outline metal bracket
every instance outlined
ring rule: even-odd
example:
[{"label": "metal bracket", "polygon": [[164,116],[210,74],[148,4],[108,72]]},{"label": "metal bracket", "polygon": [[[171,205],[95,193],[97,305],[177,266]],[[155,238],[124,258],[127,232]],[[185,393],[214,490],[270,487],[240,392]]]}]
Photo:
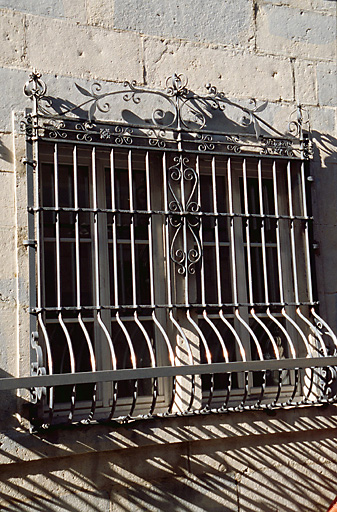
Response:
[{"label": "metal bracket", "polygon": [[37,240],[29,239],[25,239],[27,240],[23,240],[23,245],[26,246],[36,248],[37,246]]},{"label": "metal bracket", "polygon": [[37,164],[37,161],[33,159],[22,158],[22,163],[26,165],[30,165],[34,168],[36,168]]}]

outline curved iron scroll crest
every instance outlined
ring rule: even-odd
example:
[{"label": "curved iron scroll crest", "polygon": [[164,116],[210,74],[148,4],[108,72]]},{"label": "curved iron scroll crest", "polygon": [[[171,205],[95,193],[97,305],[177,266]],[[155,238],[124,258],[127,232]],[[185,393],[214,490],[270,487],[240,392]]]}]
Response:
[{"label": "curved iron scroll crest", "polygon": [[[117,126],[113,129],[97,127],[95,123],[100,114],[106,115],[116,108],[114,98],[120,95],[124,103],[140,104],[146,96],[160,98],[160,104],[151,111],[149,119],[142,119],[151,146],[164,147],[169,137],[168,131],[177,129],[195,133],[200,140],[199,151],[213,151],[216,147],[210,135],[200,134],[201,129],[209,130],[213,116],[212,111],[227,112],[229,107],[239,112],[239,125],[248,136],[247,130],[250,126],[258,141],[268,136],[303,140],[303,131],[310,128],[303,109],[299,104],[296,111],[296,116],[292,117],[284,135],[259,116],[266,109],[268,102],[262,102],[259,106],[254,98],[250,100],[251,108],[246,107],[229,99],[213,85],[207,83],[205,95],[195,93],[187,88],[188,81],[184,74],[174,74],[166,80],[166,89],[162,91],[139,86],[135,81],[124,81],[124,88],[105,91],[100,83],[96,82],[87,89],[75,83],[76,87],[83,99],[77,104],[61,102],[61,106],[56,106],[57,101],[47,95],[47,88],[39,72],[35,71],[29,75],[29,79],[24,87],[25,94],[34,100],[36,117],[41,116],[49,119],[43,126],[49,130],[51,138],[67,138],[67,133],[63,129],[65,120],[73,119],[83,120],[75,126],[78,140],[90,142],[93,133],[103,140],[109,140],[113,135],[115,144],[132,144],[132,129],[127,127]],[[241,152],[241,141],[230,138],[227,151]],[[261,149],[264,153],[273,151],[273,145],[264,142]],[[42,128],[36,122],[36,129]],[[276,146],[276,154],[281,149]]]},{"label": "curved iron scroll crest", "polygon": [[195,169],[189,165],[189,158],[180,155],[173,158],[174,163],[169,169],[168,187],[172,198],[169,202],[169,223],[173,230],[173,234],[170,245],[170,258],[177,266],[178,273],[182,275],[195,273],[195,264],[201,259],[201,245],[199,232],[200,228],[200,218],[196,215],[200,210],[200,206],[195,198],[199,183],[199,178]]}]

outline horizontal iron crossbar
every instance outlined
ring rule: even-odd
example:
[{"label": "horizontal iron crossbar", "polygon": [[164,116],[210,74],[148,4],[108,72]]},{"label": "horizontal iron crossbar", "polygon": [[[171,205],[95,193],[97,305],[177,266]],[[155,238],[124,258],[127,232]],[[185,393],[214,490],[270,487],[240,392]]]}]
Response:
[{"label": "horizontal iron crossbar", "polygon": [[321,368],[337,366],[337,356],[330,356],[326,357],[300,358],[293,359],[246,361],[206,364],[175,366],[166,366],[151,368],[125,369],[115,370],[107,370],[92,372],[82,372],[35,376],[14,378],[10,377],[0,379],[0,390],[25,389],[29,389],[34,387],[53,386],[89,383],[108,382],[112,382],[150,378],[196,375],[215,374],[224,373],[261,371],[268,370],[290,370],[312,368]]}]

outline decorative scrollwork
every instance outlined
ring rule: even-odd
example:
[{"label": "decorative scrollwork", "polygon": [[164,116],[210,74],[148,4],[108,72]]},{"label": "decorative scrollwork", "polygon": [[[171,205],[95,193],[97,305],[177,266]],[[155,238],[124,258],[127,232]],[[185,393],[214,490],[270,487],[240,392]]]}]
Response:
[{"label": "decorative scrollwork", "polygon": [[198,133],[197,135],[197,139],[199,139],[202,141],[201,144],[198,145],[198,150],[201,151],[212,151],[215,149],[215,145],[213,142],[213,138],[211,135],[201,134]]},{"label": "decorative scrollwork", "polygon": [[24,93],[29,97],[39,99],[45,96],[47,88],[45,82],[41,79],[42,75],[36,69],[30,73],[28,81],[24,84]]},{"label": "decorative scrollwork", "polygon": [[124,144],[128,145],[132,144],[133,140],[131,134],[132,136],[133,131],[131,128],[119,126],[115,126],[115,133],[119,134],[118,135],[115,139],[115,143],[119,145],[123,145]]},{"label": "decorative scrollwork", "polygon": [[240,138],[238,136],[234,135],[226,135],[224,138],[226,142],[228,142],[231,144],[226,144],[226,149],[229,151],[236,153],[241,153],[242,150]]},{"label": "decorative scrollwork", "polygon": [[[169,218],[170,225],[174,228],[175,231],[171,242],[170,253],[171,260],[177,265],[177,272],[182,275],[186,275],[186,271],[191,274],[195,273],[195,264],[201,259],[201,246],[199,234],[200,224],[200,218],[196,215],[200,210],[200,206],[195,199],[197,187],[199,182],[197,173],[194,168],[189,165],[189,159],[181,155],[174,157],[174,164],[169,169],[169,181],[168,185],[172,198],[169,203],[169,207],[171,214]],[[176,242],[182,238],[178,235],[183,235],[183,239],[188,243],[188,232],[192,237],[194,246],[186,251],[181,247],[176,248]]]},{"label": "decorative scrollwork", "polygon": [[101,128],[100,131],[100,139],[104,139],[106,140],[111,138],[111,132],[109,128]]},{"label": "decorative scrollwork", "polygon": [[304,138],[301,143],[302,155],[304,159],[309,159],[313,154],[313,145],[312,141],[308,138]]},{"label": "decorative scrollwork", "polygon": [[[38,72],[33,71],[24,87],[25,94],[35,102],[31,113],[27,115],[25,123],[22,127],[30,138],[35,139],[46,134],[53,139],[75,139],[86,142],[97,140],[118,145],[131,145],[136,136],[141,145],[155,147],[159,149],[184,143],[203,152],[210,152],[253,153],[270,154],[295,157],[300,155],[307,159],[312,153],[311,144],[305,137],[310,128],[307,112],[300,104],[292,114],[295,118],[290,120],[287,135],[280,132],[259,116],[267,107],[267,102],[258,103],[254,98],[248,107],[230,100],[212,84],[206,84],[207,94],[197,94],[187,88],[188,81],[185,75],[176,73],[166,79],[166,90],[159,90],[138,86],[135,81],[125,81],[123,87],[114,86],[113,90],[107,90],[105,85],[95,82],[87,88],[75,83],[82,98],[78,104],[52,99],[46,95],[47,88]],[[141,104],[138,112],[132,112],[136,120],[133,124],[136,135],[131,136],[132,130],[122,132],[107,126],[107,120],[117,126],[125,117],[123,111],[116,108],[118,95],[121,101],[137,105]],[[273,138],[277,140],[289,140],[293,142],[293,154],[290,146],[284,147],[279,142],[272,144],[265,141]],[[232,124],[228,134],[222,132],[218,127]],[[67,124],[55,126],[55,122],[60,119]],[[152,100],[158,100],[154,109]],[[115,120],[109,118],[111,114],[116,115]],[[240,139],[231,133],[239,134]],[[191,135],[194,139],[191,146]],[[150,105],[151,110],[146,112]]]},{"label": "decorative scrollwork", "polygon": [[[43,364],[43,354],[42,349],[38,343],[39,338],[38,333],[34,331],[31,336],[31,348],[35,351],[36,355],[36,361],[31,364],[31,376],[37,376],[46,375],[46,370]],[[36,403],[41,400],[43,395],[46,395],[46,387],[35,387],[30,390],[33,403]]]},{"label": "decorative scrollwork", "polygon": [[246,127],[253,125],[257,141],[260,137],[261,133],[261,127],[260,120],[256,113],[262,112],[268,106],[268,101],[264,102],[258,107],[255,99],[250,99],[250,103],[254,105],[253,109],[244,108],[242,107],[243,112],[244,112],[241,123],[240,122],[241,126]]},{"label": "decorative scrollwork", "polygon": [[303,107],[299,104],[296,109],[297,110],[292,111],[289,117],[288,130],[294,137],[299,137],[302,141],[304,133],[303,132],[306,128],[306,131],[310,131],[310,124],[308,111]]},{"label": "decorative scrollwork", "polygon": [[165,148],[166,146],[166,142],[163,140],[155,138],[150,138],[149,141],[149,145],[152,146],[156,146],[161,148]]},{"label": "decorative scrollwork", "polygon": [[293,157],[294,155],[292,145],[292,141],[283,139],[276,139],[261,137],[261,143],[263,146],[260,152],[262,154],[268,154],[284,156]]},{"label": "decorative scrollwork", "polygon": [[67,133],[63,130],[65,127],[65,122],[61,120],[50,119],[44,124],[44,128],[48,129],[47,130],[48,136],[51,138],[59,138],[66,139],[67,137]]},{"label": "decorative scrollwork", "polygon": [[165,130],[159,129],[151,129],[146,131],[148,138],[149,136],[149,145],[152,146],[156,146],[161,148],[165,148],[166,147],[166,143],[165,138],[166,138],[166,134]]},{"label": "decorative scrollwork", "polygon": [[90,134],[90,130],[93,130],[95,127],[95,125],[89,122],[84,122],[86,123],[79,123],[75,125],[75,129],[79,131],[76,136],[77,140],[82,141],[88,142],[92,141],[92,134]]},{"label": "decorative scrollwork", "polygon": [[231,151],[235,153],[241,153],[242,150],[240,146],[235,144],[228,144],[230,145],[226,145],[226,149],[229,151]]},{"label": "decorative scrollwork", "polygon": [[166,79],[166,91],[167,95],[171,96],[178,95],[184,95],[188,92],[186,88],[188,83],[188,80],[184,74],[180,73],[181,74],[174,73],[174,74]]},{"label": "decorative scrollwork", "polygon": [[32,116],[29,112],[24,118],[20,120],[20,131],[21,131],[26,134],[26,136],[29,140],[33,135],[33,123]]}]

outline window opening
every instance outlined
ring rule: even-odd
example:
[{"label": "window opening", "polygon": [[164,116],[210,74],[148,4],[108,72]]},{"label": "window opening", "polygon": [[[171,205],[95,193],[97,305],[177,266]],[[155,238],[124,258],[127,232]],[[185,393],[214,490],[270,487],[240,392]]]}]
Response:
[{"label": "window opening", "polygon": [[[27,161],[29,228],[37,240],[36,250],[30,250],[32,284],[37,294],[31,293],[31,321],[34,350],[42,355],[47,375],[54,380],[46,390],[45,401],[50,423],[67,411],[68,420],[118,417],[126,419],[140,415],[218,411],[281,406],[332,400],[331,382],[333,373],[326,370],[327,363],[317,368],[316,358],[334,356],[337,339],[328,325],[318,315],[313,293],[307,196],[307,161],[310,156],[310,143],[304,130],[303,108],[297,107],[297,122],[292,121],[286,137],[259,117],[268,104],[248,108],[232,102],[210,85],[204,97],[191,92],[182,74],[168,79],[166,92],[148,90],[126,82],[124,91],[103,92],[97,83],[88,91],[77,85],[83,103],[59,109],[47,95],[41,76],[33,72],[24,90],[35,105],[24,121],[28,152],[32,149],[35,162]],[[147,107],[155,99],[151,118],[139,115],[137,124],[106,120],[113,100],[121,97],[124,104]],[[220,130],[224,119],[228,126],[227,106],[244,114],[240,134]],[[60,374],[71,374],[64,386],[55,378]],[[34,201],[31,189],[34,174]],[[306,358],[316,361],[311,367]],[[33,393],[41,398],[41,389]]]}]

